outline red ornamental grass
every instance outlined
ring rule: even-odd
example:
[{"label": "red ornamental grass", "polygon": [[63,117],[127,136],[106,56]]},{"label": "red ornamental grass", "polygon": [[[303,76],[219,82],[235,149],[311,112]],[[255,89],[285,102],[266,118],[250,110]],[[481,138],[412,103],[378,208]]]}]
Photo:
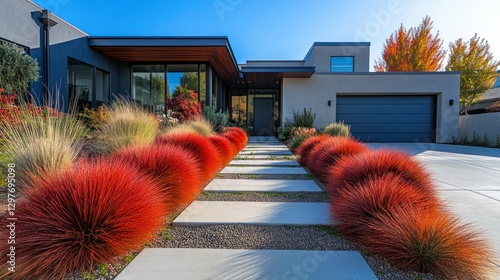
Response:
[{"label": "red ornamental grass", "polygon": [[243,149],[246,145],[246,140],[241,135],[236,132],[229,131],[224,133],[223,132],[222,136],[227,138],[235,148],[236,152],[236,154]]},{"label": "red ornamental grass", "polygon": [[337,163],[342,157],[356,155],[356,154],[368,151],[367,147],[361,143],[353,139],[344,137],[331,137],[317,144],[310,153],[309,169],[321,182],[325,181],[328,175],[329,169]]},{"label": "red ornamental grass", "polygon": [[424,211],[410,207],[393,211],[391,215],[381,214],[377,221],[369,225],[367,233],[362,240],[366,249],[383,257],[396,266],[402,269],[431,273],[438,279],[491,279],[493,253],[488,244],[482,239],[480,234],[472,229],[470,225],[460,224],[457,218],[447,213],[442,213],[434,211]]},{"label": "red ornamental grass", "polygon": [[244,130],[238,127],[230,127],[229,129],[228,127],[224,133],[224,135],[230,134],[231,135],[235,135],[238,140],[235,143],[237,144],[238,150],[239,151],[241,151],[246,145],[248,141],[248,136]]},{"label": "red ornamental grass", "polygon": [[194,132],[176,132],[164,134],[158,137],[156,143],[160,145],[166,144],[179,146],[191,152],[197,160],[197,165],[201,173],[202,183],[205,183],[211,179],[212,179],[219,170],[221,165],[221,161],[219,157],[218,152],[214,145],[206,137]]},{"label": "red ornamental grass", "polygon": [[[158,192],[159,188],[153,179],[140,173],[134,166],[120,161],[100,160],[94,163],[79,162],[74,167],[63,172],[52,174],[45,174],[35,179],[32,188],[27,188],[23,200],[18,203],[15,214],[17,218],[15,226],[16,244],[15,256],[16,272],[7,277],[15,279],[62,279],[67,273],[75,271],[80,272],[91,268],[95,265],[111,261],[114,257],[126,255],[130,250],[137,249],[150,239],[162,226],[164,222],[165,208]],[[6,254],[2,254],[2,264],[6,264]],[[7,252],[7,248],[3,247],[1,252]],[[1,240],[7,240],[5,234]]]},{"label": "red ornamental grass", "polygon": [[112,157],[134,165],[140,170],[145,172],[153,177],[158,183],[163,200],[169,207],[168,212],[174,211],[178,208],[193,201],[200,191],[202,184],[199,168],[196,159],[192,153],[181,147],[171,144],[164,145],[144,146],[138,146],[126,148],[118,151],[112,155]]},{"label": "red ornamental grass", "polygon": [[211,135],[207,137],[216,148],[218,150],[220,158],[221,158],[221,167],[224,167],[229,164],[229,163],[233,158],[236,155],[237,151],[235,148],[228,139],[222,136],[218,135]]},{"label": "red ornamental grass", "polygon": [[423,189],[409,182],[394,174],[389,174],[382,177],[378,176],[370,178],[366,181],[344,189],[339,190],[338,195],[332,202],[330,208],[341,232],[359,241],[359,236],[366,236],[367,226],[375,222],[383,214],[389,215],[395,210],[405,207],[411,207],[417,209],[434,211],[438,208],[437,201],[434,197],[430,197]]},{"label": "red ornamental grass", "polygon": [[424,190],[430,197],[436,197],[435,192],[430,179],[430,175],[426,172],[421,164],[409,155],[403,152],[394,150],[379,150],[360,153],[353,156],[341,158],[336,165],[331,167],[327,176],[327,189],[331,196],[335,197],[339,190],[347,188],[365,182],[372,177],[382,177],[388,174],[395,174],[399,176],[404,180]]},{"label": "red ornamental grass", "polygon": [[304,166],[307,166],[308,162],[309,155],[312,149],[318,144],[332,137],[333,136],[327,135],[316,135],[310,137],[303,142],[295,151],[296,155],[300,156],[298,160],[299,163]]}]

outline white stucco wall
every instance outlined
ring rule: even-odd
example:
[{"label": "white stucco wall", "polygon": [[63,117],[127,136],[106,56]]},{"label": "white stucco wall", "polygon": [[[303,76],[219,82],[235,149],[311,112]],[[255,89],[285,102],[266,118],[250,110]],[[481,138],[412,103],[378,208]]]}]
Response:
[{"label": "white stucco wall", "polygon": [[[282,88],[282,104],[283,120],[293,118],[292,112],[309,108],[316,114],[315,127],[319,129],[332,122],[336,122],[336,95],[436,95],[437,104],[436,121],[436,143],[448,143],[459,135],[459,104],[460,74],[456,72],[440,72],[438,73],[381,73],[315,74],[308,78],[284,78]],[[454,105],[449,105],[450,99],[454,99]],[[331,99],[331,106],[326,105]]]},{"label": "white stucco wall", "polygon": [[469,141],[473,139],[474,132],[479,136],[482,141],[483,135],[486,134],[491,146],[495,146],[497,143],[497,137],[500,137],[500,112],[495,113],[491,113],[472,115],[466,115],[460,116],[459,125],[460,123],[460,138],[466,135]]}]

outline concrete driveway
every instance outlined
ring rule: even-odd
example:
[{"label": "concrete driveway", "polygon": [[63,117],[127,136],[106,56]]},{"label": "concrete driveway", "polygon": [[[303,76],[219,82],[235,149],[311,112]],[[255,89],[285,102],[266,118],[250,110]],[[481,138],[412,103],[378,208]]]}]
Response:
[{"label": "concrete driveway", "polygon": [[474,224],[474,228],[484,232],[484,238],[489,241],[496,254],[496,270],[498,275],[493,279],[500,279],[500,149],[424,143],[406,143],[402,144],[370,143],[370,147],[375,149],[388,148],[404,150],[422,161],[435,182],[439,195],[447,204],[450,210],[460,216],[463,222]]}]

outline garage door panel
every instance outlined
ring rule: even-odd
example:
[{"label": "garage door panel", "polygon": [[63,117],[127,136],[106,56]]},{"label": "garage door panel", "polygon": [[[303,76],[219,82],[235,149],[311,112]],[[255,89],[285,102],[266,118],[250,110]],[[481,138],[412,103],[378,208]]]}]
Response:
[{"label": "garage door panel", "polygon": [[342,120],[347,121],[348,119],[350,125],[367,123],[367,117],[373,123],[387,124],[396,122],[394,120],[400,120],[407,124],[425,123],[430,124],[434,124],[434,118],[432,114],[415,114],[411,115],[405,114],[337,114],[337,120]]},{"label": "garage door panel", "polygon": [[404,98],[398,98],[402,96],[338,96],[343,99],[341,104],[350,105],[357,105],[364,104],[369,105],[388,104],[392,105],[423,104],[434,104],[434,96],[427,96],[404,96]]},{"label": "garage door panel", "polygon": [[337,96],[337,120],[342,121],[351,126],[351,132],[354,137],[366,142],[433,142],[435,125],[435,96],[426,96],[418,95],[412,96],[408,95],[368,96],[356,96]]},{"label": "garage door panel", "polygon": [[371,105],[367,104],[345,105],[343,104],[337,107],[337,113],[344,114],[342,113],[351,114],[359,113],[366,114],[399,114],[403,113],[410,114],[429,114],[433,112],[435,108],[433,104],[413,104],[399,105],[389,104],[391,105],[383,104],[377,104]]},{"label": "garage door panel", "polygon": [[[403,133],[399,134],[389,133],[357,133],[354,137],[359,140],[363,142],[432,142],[433,140],[428,133]],[[409,141],[408,139],[414,139]]]},{"label": "garage door panel", "polygon": [[351,132],[356,134],[359,133],[369,133],[375,131],[379,133],[428,133],[429,124],[357,124],[351,126]]}]

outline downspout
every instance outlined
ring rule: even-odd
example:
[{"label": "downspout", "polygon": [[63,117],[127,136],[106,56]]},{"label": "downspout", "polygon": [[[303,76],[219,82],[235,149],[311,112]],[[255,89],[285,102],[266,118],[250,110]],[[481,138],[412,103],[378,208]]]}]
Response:
[{"label": "downspout", "polygon": [[50,63],[50,28],[56,25],[58,23],[50,18],[50,10],[44,9],[41,14],[39,18],[44,27],[44,82],[45,86],[44,95],[42,99],[42,104],[46,104],[47,101],[49,101],[50,81],[49,77],[50,69],[49,67]]}]

